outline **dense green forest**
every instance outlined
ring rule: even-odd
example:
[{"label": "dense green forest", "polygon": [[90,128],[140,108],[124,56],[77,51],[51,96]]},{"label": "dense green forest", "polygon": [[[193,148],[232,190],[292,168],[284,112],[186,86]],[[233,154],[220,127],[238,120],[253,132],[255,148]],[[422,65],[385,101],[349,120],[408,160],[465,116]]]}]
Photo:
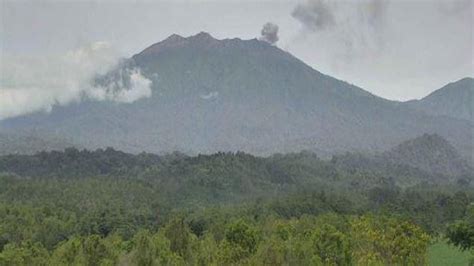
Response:
[{"label": "dense green forest", "polygon": [[[143,154],[133,155],[110,149],[91,151],[69,148],[64,151],[41,152],[34,155],[9,155],[0,157],[0,259],[0,265],[421,265],[429,263],[427,257],[429,247],[438,239],[446,239],[452,246],[464,250],[472,250],[474,242],[474,191],[471,186],[472,172],[469,165],[462,164],[464,168],[445,166],[438,172],[429,171],[412,160],[408,163],[400,160],[405,151],[399,147],[391,153],[368,155],[349,153],[327,160],[309,152],[258,157],[241,152],[191,156],[178,153],[163,155]],[[430,144],[423,147],[433,154],[429,147],[438,149],[439,145]],[[426,135],[422,141],[438,142]],[[460,158],[450,163],[459,166]],[[411,154],[416,143],[408,146]]]}]

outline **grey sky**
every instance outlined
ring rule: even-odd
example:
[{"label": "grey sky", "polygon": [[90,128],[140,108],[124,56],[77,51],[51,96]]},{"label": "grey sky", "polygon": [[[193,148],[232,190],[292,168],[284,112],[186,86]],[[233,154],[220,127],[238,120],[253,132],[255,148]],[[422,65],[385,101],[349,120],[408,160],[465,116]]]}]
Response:
[{"label": "grey sky", "polygon": [[375,94],[386,98],[404,100],[422,97],[448,83],[466,76],[474,76],[473,55],[473,5],[471,0],[448,1],[442,0],[404,0],[385,0],[380,21],[361,20],[361,15],[367,15],[361,5],[375,0],[355,1],[334,1],[330,3],[336,22],[334,26],[319,30],[309,28],[291,14],[297,5],[306,5],[308,1],[319,0],[269,1],[139,1],[1,1],[0,45],[2,57],[59,54],[92,42],[107,41],[123,56],[130,56],[174,33],[186,36],[202,31],[207,31],[217,38],[240,38],[247,39],[259,37],[262,25],[268,21],[279,25],[279,47],[290,52],[319,71],[353,83]]}]

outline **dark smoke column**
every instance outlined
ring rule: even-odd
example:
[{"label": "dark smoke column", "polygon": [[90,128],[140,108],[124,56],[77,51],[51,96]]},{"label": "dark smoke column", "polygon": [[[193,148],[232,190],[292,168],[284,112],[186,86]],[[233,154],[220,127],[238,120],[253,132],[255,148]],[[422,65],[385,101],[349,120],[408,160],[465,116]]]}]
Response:
[{"label": "dark smoke column", "polygon": [[277,25],[273,23],[269,22],[265,24],[264,24],[262,29],[261,31],[261,35],[260,39],[261,41],[265,41],[273,45],[274,44],[279,41],[278,33],[279,29],[278,25]]}]

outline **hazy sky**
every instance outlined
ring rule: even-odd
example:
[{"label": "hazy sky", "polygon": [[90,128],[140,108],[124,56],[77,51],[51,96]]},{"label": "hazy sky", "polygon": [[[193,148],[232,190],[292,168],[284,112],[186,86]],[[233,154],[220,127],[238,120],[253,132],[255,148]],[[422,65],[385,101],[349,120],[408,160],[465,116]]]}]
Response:
[{"label": "hazy sky", "polygon": [[[187,36],[206,30],[217,38],[238,38],[248,39],[258,37],[264,23],[273,22],[279,26],[279,47],[290,52],[317,70],[357,85],[377,95],[391,99],[404,100],[422,97],[448,83],[467,76],[474,76],[473,55],[473,0],[450,1],[446,0],[390,0],[338,1],[313,0],[275,1],[231,1],[227,0],[201,1],[40,1],[10,1],[0,0],[1,5],[0,44],[3,69],[7,69],[18,58],[55,56],[100,41],[111,45],[115,52],[123,56],[130,56],[174,33]],[[11,86],[15,81],[10,73],[8,81]]]}]

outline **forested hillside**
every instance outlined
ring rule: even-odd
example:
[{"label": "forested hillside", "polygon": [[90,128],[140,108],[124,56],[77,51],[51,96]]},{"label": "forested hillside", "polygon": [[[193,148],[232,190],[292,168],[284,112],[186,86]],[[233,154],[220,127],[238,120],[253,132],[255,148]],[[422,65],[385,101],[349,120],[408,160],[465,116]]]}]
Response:
[{"label": "forested hillside", "polygon": [[[328,160],[320,159],[315,153],[305,152],[259,157],[244,153],[218,153],[210,155],[189,156],[179,153],[163,155],[144,154],[134,155],[110,149],[92,151],[69,148],[62,152],[43,152],[32,155],[10,155],[0,157],[0,260],[0,265],[291,265],[349,265],[388,264],[422,265],[427,263],[427,250],[435,238],[447,235],[453,244],[469,249],[473,243],[464,235],[472,233],[471,213],[474,194],[471,184],[472,175],[433,167],[427,170],[426,165],[398,160],[394,154],[402,154],[406,143],[380,155],[347,154]],[[410,152],[426,153],[426,147],[437,147],[439,158],[446,158],[442,153],[451,154],[450,146],[436,136],[425,135],[410,142]]]}]

